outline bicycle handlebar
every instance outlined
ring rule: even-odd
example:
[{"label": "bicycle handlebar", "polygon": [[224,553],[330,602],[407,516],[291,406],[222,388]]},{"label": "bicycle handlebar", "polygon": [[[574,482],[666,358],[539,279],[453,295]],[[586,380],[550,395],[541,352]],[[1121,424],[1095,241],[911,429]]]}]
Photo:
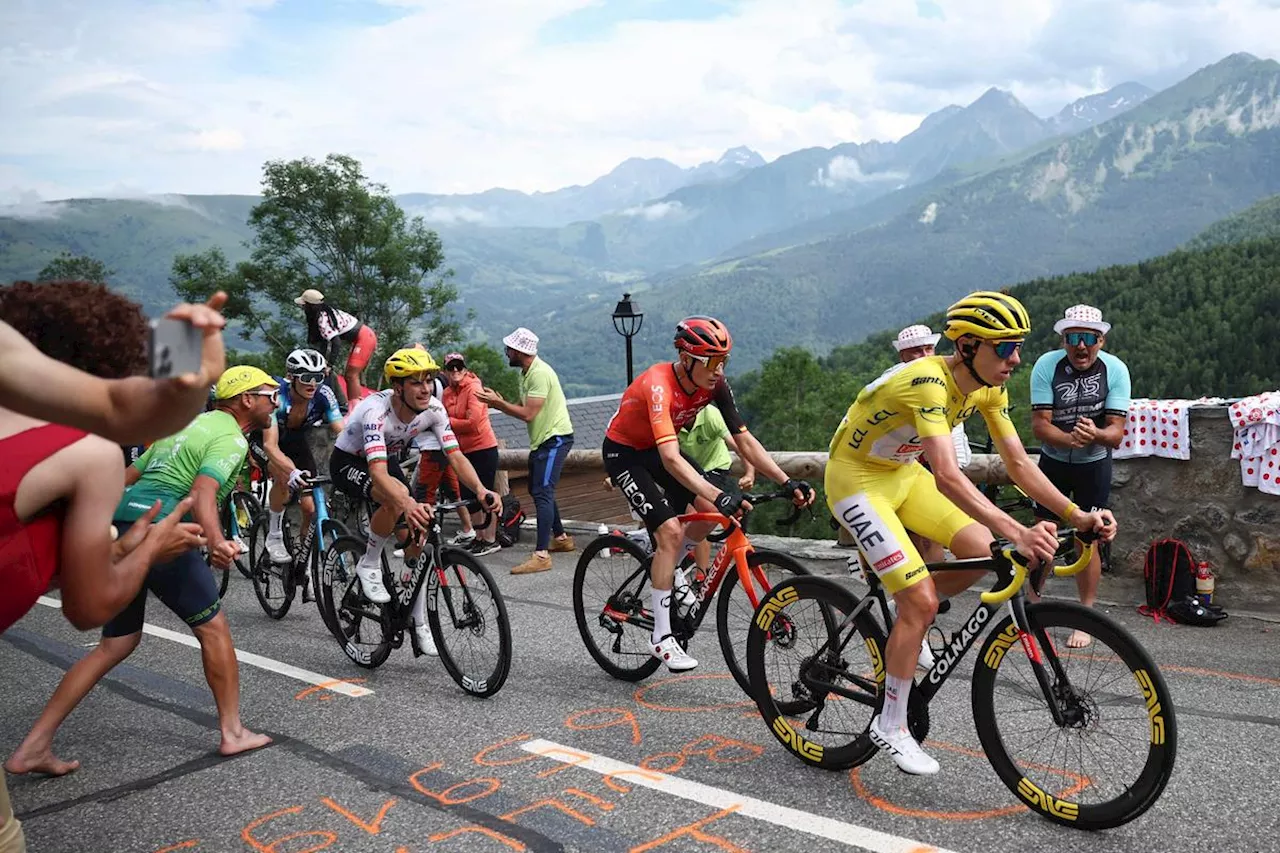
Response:
[{"label": "bicycle handlebar", "polygon": [[[980,598],[983,603],[993,606],[997,606],[1006,602],[1019,592],[1028,577],[1029,560],[1020,554],[1009,542],[992,546],[1013,569],[1012,576],[1005,585],[980,594]],[[1074,562],[1065,566],[1052,566],[1054,576],[1068,577],[1079,573],[1087,567],[1092,558],[1094,550],[1094,542],[1099,538],[1096,532],[1065,531],[1058,534],[1059,542],[1065,542],[1072,538],[1080,540],[1083,545],[1079,558]]]},{"label": "bicycle handlebar", "polygon": [[[794,500],[793,492],[780,490],[775,492],[752,494],[743,494],[743,498],[755,507],[762,504],[778,500]],[[793,505],[793,511],[786,517],[775,522],[776,526],[783,527],[795,524],[799,519],[804,507]],[[708,541],[719,542],[727,538],[732,530],[733,524],[724,527],[719,533],[710,534],[706,537]],[[744,513],[741,519],[733,518],[729,519],[735,524],[742,526],[748,513]]]}]

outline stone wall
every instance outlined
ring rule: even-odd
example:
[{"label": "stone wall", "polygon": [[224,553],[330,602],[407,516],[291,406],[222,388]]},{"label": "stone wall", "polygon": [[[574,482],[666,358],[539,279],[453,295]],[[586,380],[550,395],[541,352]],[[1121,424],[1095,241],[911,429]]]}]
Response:
[{"label": "stone wall", "polygon": [[1218,578],[1219,596],[1226,605],[1252,610],[1274,609],[1280,602],[1280,498],[1242,485],[1239,461],[1229,458],[1235,435],[1224,407],[1198,407],[1189,409],[1192,448],[1190,461],[1149,458],[1118,460],[1114,463],[1112,506],[1121,530],[1112,551],[1117,570],[1140,577],[1145,550],[1152,540],[1163,537],[1176,537],[1187,542],[1196,558],[1208,560]]}]

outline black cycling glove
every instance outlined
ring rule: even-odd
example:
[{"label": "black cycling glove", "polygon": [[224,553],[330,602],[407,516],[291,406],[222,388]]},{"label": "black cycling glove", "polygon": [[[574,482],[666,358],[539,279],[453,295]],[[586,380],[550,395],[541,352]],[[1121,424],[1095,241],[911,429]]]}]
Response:
[{"label": "black cycling glove", "polygon": [[722,491],[715,499],[714,504],[717,510],[724,515],[732,517],[735,516],[744,509],[744,505],[746,501],[745,497],[739,494]]},{"label": "black cycling glove", "polygon": [[807,482],[803,480],[793,479],[788,479],[783,485],[783,489],[794,494],[795,491],[799,491],[808,499],[816,497],[816,494],[812,486]]}]

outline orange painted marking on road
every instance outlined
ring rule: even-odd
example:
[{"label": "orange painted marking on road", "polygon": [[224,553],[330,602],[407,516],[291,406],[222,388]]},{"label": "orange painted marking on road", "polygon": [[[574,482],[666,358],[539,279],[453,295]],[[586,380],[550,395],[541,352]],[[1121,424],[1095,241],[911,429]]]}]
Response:
[{"label": "orange painted marking on road", "polygon": [[192,839],[166,847],[154,852],[157,853],[173,853],[176,851],[193,848],[199,844],[199,839]]},{"label": "orange painted marking on road", "polygon": [[337,835],[329,831],[319,830],[296,832],[267,843],[259,840],[253,834],[254,830],[277,818],[287,815],[298,814],[304,810],[301,805],[278,810],[255,820],[242,829],[240,837],[258,853],[284,853],[279,846],[285,842],[300,838],[320,836],[324,843],[301,850],[290,850],[289,853],[317,853],[337,842]]},{"label": "orange painted marking on road", "polygon": [[[1280,678],[1276,678],[1243,673],[1206,668],[1162,663],[1159,667],[1162,672],[1173,672],[1204,677],[1222,678],[1232,680],[1271,686],[1280,686]],[[1113,655],[1095,654],[1091,655],[1079,652],[1058,653],[1060,657],[1071,659],[1092,660],[1110,662],[1118,662],[1119,658]]]},{"label": "orange painted marking on road", "polygon": [[[622,725],[630,725],[632,729],[632,744],[639,744],[642,740],[637,718],[631,711],[621,708],[606,707],[577,712],[569,716],[564,723],[567,728],[578,730],[600,730]],[[592,715],[610,713],[621,715],[619,719],[611,720],[595,724],[582,723],[580,719]]]},{"label": "orange painted marking on road", "polygon": [[572,768],[585,762],[590,760],[590,756],[568,748],[558,748],[545,753],[539,754],[549,756],[558,753],[569,757],[570,761],[566,763],[558,763],[556,767],[540,772],[535,776],[538,778],[545,778],[555,774]]},{"label": "orange painted marking on road", "polygon": [[595,820],[577,811],[571,807],[554,798],[548,798],[530,804],[500,816],[501,819],[511,821],[518,816],[537,809],[551,807],[577,820],[587,826],[595,826]]},{"label": "orange painted marking on road", "polygon": [[[409,777],[409,781],[417,791],[446,805],[461,804],[485,797],[501,788],[501,781],[491,777],[482,777],[470,779],[457,783],[442,791],[438,792],[430,790],[423,784],[419,777],[426,773],[433,772],[443,767],[443,763],[437,762],[419,770]],[[460,797],[455,792],[470,786],[481,784],[485,786],[485,790],[479,791],[473,795]]]},{"label": "orange painted marking on road", "polygon": [[615,781],[615,777],[627,775],[633,775],[653,781],[659,781],[661,777],[656,774],[634,769],[626,769],[604,774],[602,778],[605,784],[612,790],[622,793],[626,793],[631,790],[631,786],[624,786]]},{"label": "orange painted marking on road", "polygon": [[564,791],[565,794],[576,796],[587,800],[591,802],[603,811],[610,811],[615,808],[615,804],[587,792],[574,788],[569,788]]},{"label": "orange painted marking on road", "polygon": [[687,713],[709,711],[720,711],[737,708],[747,708],[756,706],[753,701],[685,707],[658,704],[645,698],[648,693],[657,689],[675,684],[680,684],[698,680],[725,679],[732,680],[732,676],[725,674],[708,673],[695,675],[685,675],[656,681],[636,689],[633,695],[634,701],[641,706],[651,710],[681,713]]},{"label": "orange painted marking on road", "polygon": [[[943,811],[911,808],[897,805],[884,798],[873,795],[866,788],[860,776],[860,766],[850,770],[850,780],[855,793],[863,800],[880,809],[894,815],[952,822],[961,822],[1004,817],[1029,810],[1025,805],[1018,804],[986,810],[956,811]],[[1056,774],[1074,780],[1074,784],[1056,794],[1061,800],[1079,793],[1092,783],[1088,778],[1063,769],[1028,763],[1023,765],[1029,769]],[[930,741],[929,746],[967,756],[986,760],[986,753],[958,745],[940,741]]]},{"label": "orange painted marking on road", "polygon": [[468,833],[480,833],[516,851],[523,851],[527,849],[523,843],[515,839],[485,827],[474,825],[469,825],[429,836],[428,840],[432,842],[444,841]]},{"label": "orange painted marking on road", "polygon": [[371,822],[366,822],[344,808],[328,797],[321,797],[320,801],[335,812],[346,818],[354,824],[372,835],[378,835],[381,831],[381,825],[389,810],[396,804],[397,800],[393,798],[385,802]]},{"label": "orange painted marking on road", "polygon": [[[662,752],[647,756],[639,761],[639,766],[647,770],[669,774],[675,773],[682,769],[686,762],[686,757],[680,752]],[[675,759],[668,766],[655,766],[655,762],[667,758]]]},{"label": "orange painted marking on road", "polygon": [[[366,680],[362,678],[354,678],[352,679],[337,679],[324,682],[304,689],[295,695],[295,700],[301,700],[306,698],[311,695],[321,691],[328,691],[335,687],[342,685],[353,685],[362,683]],[[324,693],[318,698],[321,700],[329,700],[333,698],[332,693]]]},{"label": "orange painted marking on road", "polygon": [[481,766],[493,767],[514,765],[536,760],[536,756],[524,752],[517,758],[506,760],[487,759],[488,754],[515,743],[529,739],[533,736],[527,732],[503,740],[484,748],[473,757],[473,762]]},{"label": "orange painted marking on road", "polygon": [[700,842],[710,844],[728,853],[750,853],[749,851],[719,836],[704,832],[702,828],[715,821],[728,816],[737,811],[738,807],[734,806],[722,810],[710,816],[675,830],[649,842],[632,848],[630,853],[640,853],[660,847],[686,835]]}]

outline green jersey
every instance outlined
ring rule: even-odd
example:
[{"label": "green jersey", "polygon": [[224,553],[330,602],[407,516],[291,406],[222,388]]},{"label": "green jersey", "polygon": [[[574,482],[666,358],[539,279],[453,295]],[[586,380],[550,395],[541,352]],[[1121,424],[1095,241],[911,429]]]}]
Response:
[{"label": "green jersey", "polygon": [[564,395],[557,374],[545,361],[535,357],[528,370],[521,375],[519,385],[522,405],[526,404],[530,397],[544,398],[545,403],[528,425],[530,449],[535,449],[552,437],[573,434],[573,429]]},{"label": "green jersey", "polygon": [[730,469],[732,461],[724,439],[731,434],[719,409],[714,405],[706,405],[699,411],[695,421],[678,433],[678,440],[681,450],[701,467],[703,471],[717,471]]},{"label": "green jersey", "polygon": [[248,443],[235,418],[225,411],[216,410],[199,415],[183,430],[150,446],[133,465],[142,471],[140,479],[126,490],[114,516],[117,521],[134,521],[147,511],[158,498],[162,503],[161,516],[171,512],[178,502],[189,494],[197,477],[203,474],[212,478],[219,484],[217,500],[220,507],[234,486],[247,454]]}]

